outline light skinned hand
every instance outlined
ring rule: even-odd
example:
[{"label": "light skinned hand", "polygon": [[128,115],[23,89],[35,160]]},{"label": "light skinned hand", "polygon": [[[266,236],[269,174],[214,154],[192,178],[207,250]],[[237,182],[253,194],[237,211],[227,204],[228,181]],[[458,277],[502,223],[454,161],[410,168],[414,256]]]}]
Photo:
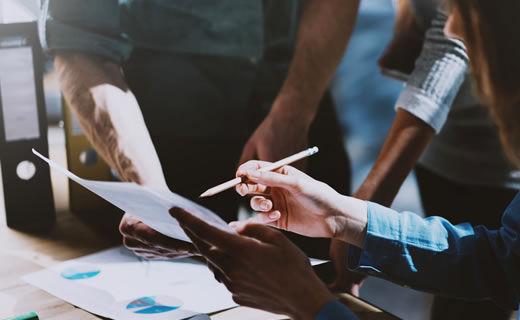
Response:
[{"label": "light skinned hand", "polygon": [[[275,227],[311,237],[332,238],[336,232],[334,218],[337,214],[336,204],[340,195],[329,186],[312,178],[292,166],[285,166],[273,172],[261,172],[257,170],[271,163],[260,161],[250,161],[239,167],[237,171],[237,177],[246,177],[248,181],[237,186],[236,191],[243,196],[254,194],[250,203],[253,210],[260,211],[253,221],[266,223]],[[237,222],[234,226],[241,223]]]},{"label": "light skinned hand", "polygon": [[249,224],[237,230],[237,234],[230,233],[211,226],[187,212],[178,208],[173,208],[169,213],[178,220],[181,226],[203,256],[207,259],[208,265],[219,281],[223,283],[232,294],[235,302],[241,305],[256,308],[275,313],[287,315],[294,319],[314,319],[321,308],[334,298],[314,272],[306,255],[280,232],[267,226],[258,224]]},{"label": "light skinned hand", "polygon": [[120,231],[123,236],[123,242],[125,246],[131,250],[138,256],[151,260],[174,259],[187,257],[199,254],[196,248],[190,243],[168,237],[154,230],[139,220],[126,213],[122,219],[119,227]]},{"label": "light skinned hand", "polygon": [[290,166],[286,166],[271,172],[262,172],[257,170],[271,163],[260,161],[249,161],[238,168],[237,177],[245,177],[246,182],[236,186],[236,190],[241,196],[252,195],[251,204],[252,209],[258,211],[257,216],[242,222],[234,222],[230,225],[236,229],[250,222],[262,223],[310,237],[336,238],[362,247],[365,238],[367,215],[367,204],[363,201],[342,195],[326,184],[316,180],[295,168]]}]

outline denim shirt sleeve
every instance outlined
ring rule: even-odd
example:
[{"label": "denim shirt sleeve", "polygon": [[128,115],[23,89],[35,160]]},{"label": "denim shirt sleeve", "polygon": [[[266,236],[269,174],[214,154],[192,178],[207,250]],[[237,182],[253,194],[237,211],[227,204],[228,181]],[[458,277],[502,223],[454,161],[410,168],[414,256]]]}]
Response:
[{"label": "denim shirt sleeve", "polygon": [[77,51],[103,57],[120,64],[129,57],[133,46],[121,31],[120,26],[120,16],[118,0],[45,0],[42,6],[38,23],[40,40],[44,51],[51,54],[57,50]]},{"label": "denim shirt sleeve", "polygon": [[517,309],[520,299],[520,194],[517,195],[504,213],[502,220],[503,226],[498,230],[491,231],[482,226],[473,227],[469,224],[452,225],[445,219],[438,217],[422,218],[410,212],[399,213],[391,209],[368,202],[368,219],[367,234],[363,249],[352,246],[349,251],[349,268],[381,277],[420,290],[472,300],[492,300],[504,308]]},{"label": "denim shirt sleeve", "polygon": [[415,64],[415,68],[410,76],[406,85],[396,103],[395,107],[404,109],[428,124],[438,133],[444,124],[453,102],[465,77],[468,62],[468,58],[464,44],[457,40],[446,38],[443,31],[447,16],[440,11],[426,33],[422,51]]},{"label": "denim shirt sleeve", "polygon": [[337,300],[333,300],[322,307],[315,319],[318,320],[353,320],[358,319],[348,308]]}]

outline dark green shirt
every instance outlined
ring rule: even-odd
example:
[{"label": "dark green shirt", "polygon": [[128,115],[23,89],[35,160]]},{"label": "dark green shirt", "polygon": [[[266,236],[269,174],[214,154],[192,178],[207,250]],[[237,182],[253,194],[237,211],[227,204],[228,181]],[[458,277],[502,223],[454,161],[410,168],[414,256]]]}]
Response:
[{"label": "dark green shirt", "polygon": [[151,135],[199,136],[248,136],[269,110],[288,72],[296,37],[298,22],[303,0],[46,0],[43,4],[39,23],[42,46],[50,53],[56,50],[70,50],[104,57],[122,65],[127,82],[137,98]]},{"label": "dark green shirt", "polygon": [[39,26],[42,45],[48,51],[63,49],[83,52],[102,56],[119,63],[127,60],[134,48],[140,48],[181,53],[236,57],[259,61],[267,50],[283,52],[291,51],[294,45],[301,4],[299,0],[121,0],[46,0],[43,5]]}]

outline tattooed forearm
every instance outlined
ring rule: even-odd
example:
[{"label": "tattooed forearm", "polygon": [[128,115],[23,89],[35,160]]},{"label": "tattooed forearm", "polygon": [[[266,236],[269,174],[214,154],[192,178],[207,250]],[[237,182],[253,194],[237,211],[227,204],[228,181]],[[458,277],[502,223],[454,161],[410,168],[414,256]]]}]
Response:
[{"label": "tattooed forearm", "polygon": [[118,174],[122,180],[161,187],[165,186],[162,170],[136,100],[126,85],[118,65],[110,62],[93,57],[74,53],[58,53],[55,60],[62,90],[66,101],[89,140],[101,156]]}]

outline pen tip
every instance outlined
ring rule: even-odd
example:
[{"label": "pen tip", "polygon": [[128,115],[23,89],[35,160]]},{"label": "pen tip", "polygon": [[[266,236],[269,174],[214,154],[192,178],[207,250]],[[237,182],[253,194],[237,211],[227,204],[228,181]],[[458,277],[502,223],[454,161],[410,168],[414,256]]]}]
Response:
[{"label": "pen tip", "polygon": [[200,195],[199,198],[202,198],[210,196],[210,195],[209,191],[206,191]]}]

